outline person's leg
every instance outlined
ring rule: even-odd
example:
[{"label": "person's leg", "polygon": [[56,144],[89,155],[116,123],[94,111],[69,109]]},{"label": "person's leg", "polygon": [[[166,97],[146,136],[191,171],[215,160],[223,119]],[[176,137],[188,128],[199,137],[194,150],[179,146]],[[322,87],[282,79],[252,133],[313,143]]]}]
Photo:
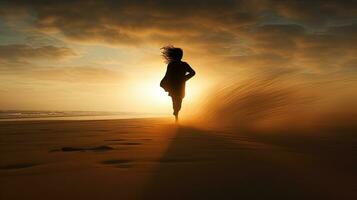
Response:
[{"label": "person's leg", "polygon": [[177,121],[178,117],[178,114],[181,108],[182,100],[182,98],[176,96],[172,96],[173,107],[174,113],[173,113],[175,116]]}]

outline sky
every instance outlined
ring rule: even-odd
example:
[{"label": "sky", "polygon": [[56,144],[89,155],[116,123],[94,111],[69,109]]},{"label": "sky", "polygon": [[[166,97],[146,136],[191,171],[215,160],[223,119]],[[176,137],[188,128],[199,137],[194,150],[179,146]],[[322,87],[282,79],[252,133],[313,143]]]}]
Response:
[{"label": "sky", "polygon": [[[188,62],[196,71],[197,75],[189,81],[185,103],[194,104],[227,80],[241,80],[257,73],[299,73],[299,83],[312,79],[329,81],[329,86],[338,85],[340,80],[357,80],[357,0],[234,0],[146,1],[133,0],[123,1],[94,1],[90,0],[76,1],[27,1],[0,1],[0,110],[72,110],[95,111],[121,111],[155,113],[164,113],[171,112],[170,99],[158,85],[166,70],[166,65],[161,56],[160,48],[170,44],[180,47],[184,50],[184,61]],[[352,84],[347,93],[351,96]]]}]

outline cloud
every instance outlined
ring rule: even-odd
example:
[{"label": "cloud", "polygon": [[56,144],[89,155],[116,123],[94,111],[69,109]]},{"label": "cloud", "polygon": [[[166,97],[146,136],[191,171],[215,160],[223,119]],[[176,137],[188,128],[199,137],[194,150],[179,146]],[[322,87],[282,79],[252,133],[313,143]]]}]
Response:
[{"label": "cloud", "polygon": [[[272,24],[268,25],[257,26],[245,31],[241,36],[243,38],[249,43],[250,55],[240,56],[240,58],[249,63],[255,63],[259,62],[272,63],[265,66],[270,67],[293,66],[301,68],[327,70],[336,70],[336,68],[340,68],[351,61],[357,59],[357,40],[355,32],[356,32],[356,25],[352,24],[336,26],[331,26],[320,32],[310,31],[309,29],[297,24]],[[278,60],[285,62],[273,62]]]},{"label": "cloud", "polygon": [[125,73],[121,71],[116,70],[104,67],[89,65],[78,66],[74,65],[66,66],[59,65],[55,66],[49,66],[39,65],[31,63],[25,64],[23,68],[19,63],[8,66],[8,68],[2,68],[0,62],[0,68],[2,80],[3,79],[22,81],[28,83],[45,82],[52,85],[56,82],[68,83],[73,84],[83,83],[90,84],[117,84],[122,82],[126,77]]},{"label": "cloud", "polygon": [[109,83],[116,84],[122,80],[124,76],[123,73],[119,73],[118,71],[101,67],[85,66],[71,66],[69,67],[41,67],[35,68],[27,72],[24,76],[33,79],[43,81],[55,81],[71,83],[83,83],[102,84],[104,83],[111,84]]},{"label": "cloud", "polygon": [[[314,1],[294,0],[289,1],[277,0],[226,0],[220,1],[216,0],[202,1],[198,0],[188,1],[136,1],[62,1],[60,5],[55,1],[8,1],[3,2],[0,11],[8,17],[12,13],[7,11],[17,10],[22,13],[28,13],[31,17],[33,26],[43,32],[63,35],[69,42],[73,41],[87,43],[134,46],[148,46],[157,48],[166,44],[174,44],[196,53],[201,57],[205,56],[212,59],[227,59],[228,62],[242,67],[256,65],[267,67],[297,66],[304,68],[327,68],[344,66],[356,58],[356,26],[357,6],[355,1],[345,0],[318,0]],[[62,55],[70,55],[69,50],[60,49],[56,52]],[[269,15],[279,16],[283,21],[269,19]]]},{"label": "cloud", "polygon": [[80,41],[88,41],[103,42],[111,44],[118,44],[135,45],[147,42],[147,38],[154,34],[164,37],[172,37],[170,38],[202,35],[202,30],[223,30],[229,28],[234,29],[251,24],[256,22],[257,15],[253,12],[249,12],[248,6],[243,2],[226,0],[228,1],[122,1],[64,1],[59,4],[55,1],[48,1],[45,3],[38,1],[31,2],[23,1],[4,3],[2,10],[12,10],[15,8],[27,10],[34,15],[34,25],[46,31],[58,31],[70,39]]},{"label": "cloud", "polygon": [[58,47],[49,45],[37,47],[35,47],[25,44],[11,44],[7,45],[0,45],[0,60],[11,61],[23,61],[35,59],[61,59],[77,55],[74,51],[69,48],[65,47]]},{"label": "cloud", "polygon": [[311,25],[319,26],[324,25],[331,21],[338,20],[348,17],[352,17],[356,16],[357,10],[357,2],[353,0],[316,0],[312,1],[304,0],[291,0],[287,1],[283,0],[270,0],[266,1],[266,5],[269,9],[273,10],[280,15],[293,19],[308,23]]}]

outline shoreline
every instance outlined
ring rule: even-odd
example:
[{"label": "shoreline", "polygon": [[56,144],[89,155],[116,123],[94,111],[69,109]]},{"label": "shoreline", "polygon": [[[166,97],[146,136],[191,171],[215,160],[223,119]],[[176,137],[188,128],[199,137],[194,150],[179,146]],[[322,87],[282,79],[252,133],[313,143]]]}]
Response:
[{"label": "shoreline", "polygon": [[125,116],[121,115],[106,115],[88,116],[82,115],[84,116],[66,116],[46,117],[35,117],[15,118],[0,118],[0,122],[22,121],[78,121],[107,120],[112,120],[133,119],[139,119],[160,118],[169,118],[169,115],[164,114],[162,115],[155,115],[135,116],[129,115]]}]

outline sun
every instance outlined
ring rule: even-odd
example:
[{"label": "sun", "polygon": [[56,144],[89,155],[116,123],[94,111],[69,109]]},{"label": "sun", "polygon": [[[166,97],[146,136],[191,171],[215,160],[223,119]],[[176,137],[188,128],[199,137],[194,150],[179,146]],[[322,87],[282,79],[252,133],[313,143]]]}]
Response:
[{"label": "sun", "polygon": [[146,80],[134,85],[133,84],[134,98],[140,102],[140,107],[142,107],[146,110],[150,110],[150,112],[161,113],[162,113],[170,109],[171,99],[168,95],[168,93],[163,90],[159,85],[159,81],[157,80]]}]

